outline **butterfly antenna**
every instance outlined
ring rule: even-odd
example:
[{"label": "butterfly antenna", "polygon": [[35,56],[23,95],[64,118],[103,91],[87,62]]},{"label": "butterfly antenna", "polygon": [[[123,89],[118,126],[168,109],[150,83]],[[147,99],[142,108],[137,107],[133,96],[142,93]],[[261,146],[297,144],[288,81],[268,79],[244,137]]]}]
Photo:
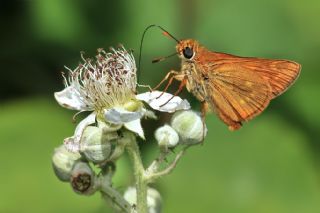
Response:
[{"label": "butterfly antenna", "polygon": [[[138,81],[139,83],[140,76],[141,70],[140,72],[141,66],[141,59],[142,51],[143,41],[146,33],[150,28],[157,27],[162,30],[164,35],[169,37],[173,39],[178,43],[181,42],[166,30],[160,26],[158,25],[152,24],[145,28],[144,32],[143,32],[140,44],[139,56],[138,65],[138,73],[137,78],[138,76]],[[163,60],[176,54],[173,54],[169,56],[156,59],[153,60],[152,63],[155,63]]]},{"label": "butterfly antenna", "polygon": [[173,53],[173,54],[163,57],[156,58],[152,60],[152,63],[156,63],[164,60],[170,57],[177,55],[177,53]]},{"label": "butterfly antenna", "polygon": [[155,25],[163,31],[163,35],[170,37],[176,41],[178,43],[180,43],[180,40],[179,40],[171,34],[166,30],[160,26],[157,25]]}]

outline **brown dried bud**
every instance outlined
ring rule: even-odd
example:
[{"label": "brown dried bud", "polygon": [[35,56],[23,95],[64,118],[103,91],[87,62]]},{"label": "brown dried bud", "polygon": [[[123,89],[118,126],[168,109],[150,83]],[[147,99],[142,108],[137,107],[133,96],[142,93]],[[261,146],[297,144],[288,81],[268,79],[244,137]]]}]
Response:
[{"label": "brown dried bud", "polygon": [[72,187],[75,192],[80,194],[89,195],[93,194],[96,190],[95,183],[96,182],[94,173],[91,168],[87,163],[83,162],[78,162],[74,167],[74,168],[71,175],[70,182]]}]

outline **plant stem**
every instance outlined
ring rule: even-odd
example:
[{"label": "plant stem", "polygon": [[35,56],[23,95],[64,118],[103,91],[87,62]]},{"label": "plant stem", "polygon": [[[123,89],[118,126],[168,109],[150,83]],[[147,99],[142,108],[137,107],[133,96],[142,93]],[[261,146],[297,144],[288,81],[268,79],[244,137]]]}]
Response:
[{"label": "plant stem", "polygon": [[177,164],[181,158],[184,154],[186,150],[186,148],[182,150],[181,150],[176,156],[172,163],[167,166],[164,170],[160,171],[154,171],[149,174],[148,174],[146,178],[148,183],[150,183],[154,182],[159,178],[164,176],[170,174],[177,165]]},{"label": "plant stem", "polygon": [[133,163],[134,175],[136,184],[137,198],[137,212],[140,213],[146,213],[148,212],[147,201],[147,181],[145,177],[145,170],[143,166],[140,154],[139,148],[137,144],[136,138],[133,135],[131,141],[126,147],[128,153],[130,158]]},{"label": "plant stem", "polygon": [[[121,212],[130,213],[132,208],[131,209],[131,205],[124,199],[120,193],[116,190],[107,182],[106,183],[104,179],[100,178],[102,179],[99,179],[100,183],[100,190],[102,194],[104,199],[107,201],[111,201],[111,203],[121,209]],[[104,182],[102,182],[103,180]]]}]

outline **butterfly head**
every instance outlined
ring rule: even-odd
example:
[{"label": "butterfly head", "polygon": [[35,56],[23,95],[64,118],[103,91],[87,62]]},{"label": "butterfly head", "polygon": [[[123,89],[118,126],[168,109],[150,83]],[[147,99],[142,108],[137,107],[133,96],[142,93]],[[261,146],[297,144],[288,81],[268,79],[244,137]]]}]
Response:
[{"label": "butterfly head", "polygon": [[199,46],[199,43],[196,41],[192,39],[187,39],[185,40],[181,40],[176,46],[176,50],[180,58],[187,60],[193,60],[196,54],[197,50]]}]

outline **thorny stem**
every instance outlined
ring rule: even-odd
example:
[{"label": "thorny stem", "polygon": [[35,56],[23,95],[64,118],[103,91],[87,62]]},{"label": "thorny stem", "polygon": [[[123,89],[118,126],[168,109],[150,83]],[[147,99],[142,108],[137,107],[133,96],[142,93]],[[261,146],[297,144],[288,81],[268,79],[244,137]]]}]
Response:
[{"label": "thorny stem", "polygon": [[132,138],[130,145],[129,143],[126,148],[130,158],[133,163],[134,171],[134,175],[136,184],[137,196],[137,212],[140,213],[146,213],[148,212],[147,201],[147,188],[148,182],[146,178],[145,177],[145,170],[143,166],[140,154],[139,148],[137,144],[136,138],[133,135]]}]

